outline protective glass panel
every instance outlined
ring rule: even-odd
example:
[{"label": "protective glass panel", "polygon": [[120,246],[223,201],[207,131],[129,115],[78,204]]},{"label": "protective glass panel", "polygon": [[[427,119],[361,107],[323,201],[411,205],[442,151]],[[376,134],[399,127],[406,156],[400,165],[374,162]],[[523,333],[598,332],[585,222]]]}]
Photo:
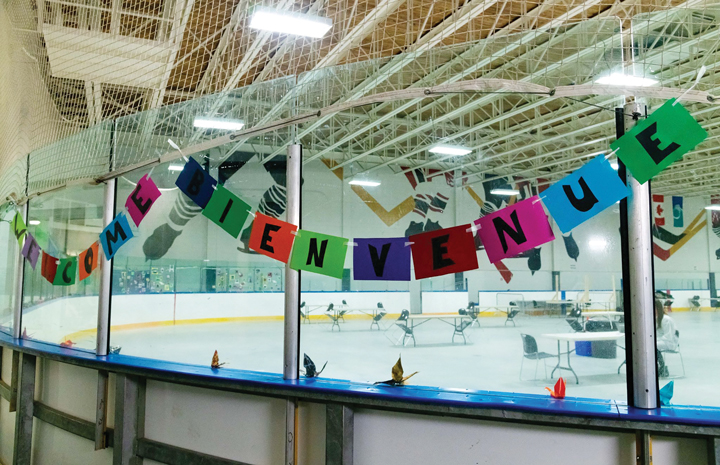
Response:
[{"label": "protective glass panel", "polygon": [[13,316],[15,301],[15,284],[17,279],[17,268],[19,249],[18,243],[9,224],[12,220],[15,214],[15,209],[6,205],[0,208],[1,216],[0,220],[6,224],[0,226],[0,277],[0,319],[0,331],[12,333],[13,327]]},{"label": "protective glass panel", "polygon": [[[614,200],[593,218],[563,233],[550,214],[549,218],[555,239],[491,264],[486,246],[475,231],[469,248],[478,260],[477,266],[419,279],[436,257],[425,253],[424,265],[416,262],[413,249],[410,281],[368,280],[357,276],[358,247],[369,251],[365,238],[397,239],[401,250],[413,246],[410,236],[458,227],[467,231],[471,222],[544,192],[551,185],[607,151],[615,135],[613,108],[623,102],[614,95],[550,100],[522,89],[494,92],[459,91],[364,106],[298,126],[304,153],[301,229],[345,238],[349,245],[339,275],[302,271],[301,357],[306,353],[318,371],[328,362],[323,376],[369,382],[387,380],[400,352],[406,376],[419,370],[409,383],[435,387],[481,389],[544,395],[561,375],[568,383],[568,396],[623,400],[626,396],[624,325],[622,315],[619,205]],[[578,84],[590,83],[598,75],[609,70],[620,44],[616,23],[607,20],[538,33],[503,37],[469,45],[443,48],[402,60],[384,59],[309,73],[299,77],[300,101],[317,107],[350,102],[357,96],[415,86],[441,85],[475,77],[514,79],[524,84],[565,85],[570,74]],[[316,265],[322,250],[306,243],[298,263]],[[382,262],[382,241],[376,242],[375,262]],[[346,89],[336,91],[327,75],[344,84]],[[366,251],[363,268],[375,271]],[[333,247],[334,260],[342,260],[342,248]],[[466,253],[458,255],[457,263],[471,261]],[[515,190],[513,195],[493,193],[497,189]],[[399,254],[393,260],[408,260]]]},{"label": "protective glass panel", "polygon": [[[285,97],[293,80],[283,79],[119,119],[118,124],[118,164],[123,168],[150,160],[173,149],[167,144],[169,138],[208,175],[218,182],[206,204],[177,187],[186,161],[182,158],[156,166],[151,170],[135,170],[117,179],[117,211],[127,211],[127,200],[134,195],[141,205],[146,199],[142,190],[135,193],[139,182],[146,174],[157,186],[161,194],[137,228],[129,217],[135,236],[118,251],[113,263],[111,350],[125,354],[209,366],[217,350],[220,362],[231,368],[279,372],[283,365],[283,339],[284,265],[249,249],[249,242],[254,220],[252,214],[243,219],[242,210],[226,209],[230,198],[238,206],[245,201],[252,213],[259,212],[283,220],[285,216],[285,152],[289,131],[285,129],[235,140],[231,143],[197,151],[196,146],[230,134],[229,129],[216,127],[220,123],[242,124],[247,129],[290,114]],[[260,163],[270,156],[272,161]]]},{"label": "protective glass panel", "polygon": [[80,349],[94,350],[96,342],[99,282],[99,274],[97,270],[81,281],[76,266],[68,265],[67,259],[77,259],[79,255],[96,242],[101,231],[104,194],[104,185],[68,188],[35,198],[29,202],[27,223],[28,230],[36,239],[44,254],[48,254],[43,274],[43,256],[39,258],[35,270],[26,262],[24,275],[22,337]]}]

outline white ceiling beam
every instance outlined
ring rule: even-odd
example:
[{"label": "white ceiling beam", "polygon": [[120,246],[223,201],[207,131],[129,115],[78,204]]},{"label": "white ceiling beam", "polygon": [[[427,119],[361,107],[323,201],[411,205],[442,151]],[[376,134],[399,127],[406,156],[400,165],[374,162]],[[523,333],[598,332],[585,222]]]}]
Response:
[{"label": "white ceiling beam", "polygon": [[182,44],[188,22],[193,9],[195,0],[176,0],[175,9],[172,22],[172,28],[169,34],[169,40],[171,44],[171,49],[161,82],[157,89],[153,91],[150,104],[150,108],[155,108],[162,106],[166,89],[177,55]]},{"label": "white ceiling beam", "polygon": [[[359,173],[358,174],[368,173],[387,165],[393,164],[402,159],[410,155],[406,152],[404,155],[395,158],[379,165],[374,166]],[[483,162],[485,160],[480,160],[459,165],[445,170],[438,173],[434,173],[433,176],[442,174],[476,164]],[[718,34],[717,30],[712,31],[692,40],[691,43],[699,43],[701,40],[712,37]],[[468,129],[462,133],[453,134],[448,138],[451,140],[472,131],[472,129]],[[688,48],[691,44],[687,42],[679,45],[670,44],[677,48],[681,47]],[[413,151],[414,153],[418,153],[428,149],[430,146],[424,146]],[[417,129],[409,132],[415,133],[422,129],[423,130],[427,129],[427,123],[425,127],[421,126]],[[390,146],[394,141],[392,140],[381,145]],[[351,160],[362,158],[363,154],[355,156]],[[395,139],[404,139],[410,136],[403,135]],[[656,53],[662,53],[663,49],[661,51]],[[677,80],[677,76],[673,79]],[[375,146],[375,150],[379,149]],[[476,146],[473,150],[477,149]],[[337,166],[343,165],[342,163]]]},{"label": "white ceiling beam", "polygon": [[[490,63],[499,57],[511,53],[531,40],[535,38],[535,33],[553,28],[558,26],[596,4],[601,0],[591,0],[581,7],[577,7],[569,11],[560,17],[553,20],[537,28],[532,33],[524,34],[517,40],[511,43],[498,52],[474,65],[461,73],[458,79],[463,75],[468,74]],[[362,158],[368,155],[373,151],[380,150],[405,140],[417,133],[432,128],[433,121],[431,121],[414,129],[383,143],[376,147],[371,151],[367,151],[335,166],[333,169],[338,169]],[[396,162],[391,160],[383,164],[378,165],[364,172],[370,172]],[[489,96],[479,99],[484,103],[489,103],[498,98],[494,96]],[[492,71],[492,74],[522,58],[523,57],[519,57],[510,61],[498,69]],[[459,114],[466,113],[469,109],[477,106],[474,101],[467,104],[467,109]],[[448,114],[444,114],[439,119],[444,121],[448,119]],[[530,76],[520,81],[530,82]],[[542,71],[548,71],[554,67],[550,66]],[[395,158],[397,160],[408,158],[405,156]],[[549,47],[552,41],[542,46]],[[414,113],[421,113],[422,109]]]},{"label": "white ceiling beam", "polygon": [[223,29],[222,36],[207,66],[202,78],[195,91],[196,96],[204,94],[208,91],[214,72],[221,62],[228,47],[231,43],[231,39],[236,31],[243,13],[247,12],[248,4],[246,0],[239,0],[227,24]]}]

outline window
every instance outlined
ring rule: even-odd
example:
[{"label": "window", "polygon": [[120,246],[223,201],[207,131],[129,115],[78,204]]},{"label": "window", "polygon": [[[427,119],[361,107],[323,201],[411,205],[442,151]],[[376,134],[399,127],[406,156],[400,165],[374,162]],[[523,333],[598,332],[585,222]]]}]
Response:
[{"label": "window", "polygon": [[[67,273],[68,279],[74,280],[74,285],[52,285],[42,274],[42,256],[34,270],[26,261],[24,274],[22,331],[23,337],[80,349],[95,350],[96,339],[99,285],[99,272],[94,272],[81,282],[76,271]],[[100,185],[91,187],[72,187],[37,197],[28,203],[28,231],[33,235],[44,252],[55,259],[55,268],[60,260],[77,257],[97,240],[102,228],[102,219],[104,187]],[[63,272],[58,268],[48,276],[54,277]]]},{"label": "window", "polygon": [[[17,279],[17,257],[19,247],[10,227],[2,227],[0,230],[0,276],[3,276],[0,280],[0,330],[11,333],[13,329],[13,317],[15,301],[15,283]],[[12,208],[8,208],[3,211],[1,220],[8,223],[11,222],[16,210]]]}]

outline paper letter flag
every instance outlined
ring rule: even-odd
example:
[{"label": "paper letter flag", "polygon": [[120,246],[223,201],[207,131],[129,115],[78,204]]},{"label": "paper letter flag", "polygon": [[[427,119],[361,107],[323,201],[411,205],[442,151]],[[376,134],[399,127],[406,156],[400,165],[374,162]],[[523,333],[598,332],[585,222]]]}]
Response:
[{"label": "paper letter flag", "polygon": [[273,218],[258,212],[255,217],[252,228],[249,243],[249,248],[254,251],[285,263],[289,260],[292,247],[295,237],[292,232],[297,231],[298,227],[289,223]]},{"label": "paper letter flag", "polygon": [[56,276],[58,265],[58,259],[48,254],[43,251],[42,255],[41,274],[46,280],[52,284],[54,281]]},{"label": "paper letter flag", "polygon": [[98,249],[99,245],[97,241],[79,255],[79,280],[82,281],[88,277],[89,277],[92,272],[97,267],[99,251]]},{"label": "paper letter flag", "polygon": [[126,201],[126,208],[136,226],[139,226],[141,222],[147,214],[154,203],[161,195],[161,193],[152,179],[145,175],[138,182],[135,188]]},{"label": "paper letter flag", "polygon": [[355,280],[411,281],[411,251],[410,247],[405,246],[406,238],[400,238],[386,238],[354,239],[357,244],[353,252],[353,276]]},{"label": "paper letter flag", "polygon": [[647,118],[640,122],[623,136],[611,144],[611,149],[618,149],[617,155],[627,167],[638,182],[644,183],[659,173],[703,141],[707,137],[707,133],[686,109],[681,104],[673,105],[675,99],[670,99]]},{"label": "paper letter flag", "polygon": [[297,234],[294,244],[290,261],[290,266],[292,269],[309,271],[337,278],[342,278],[343,270],[347,248],[348,239],[340,237],[321,234],[305,230],[300,230]]},{"label": "paper letter flag", "polygon": [[60,259],[60,262],[57,267],[57,270],[53,284],[60,286],[67,286],[75,284],[76,279],[77,267],[78,262],[76,257],[72,257],[67,259]]},{"label": "paper letter flag", "polygon": [[219,226],[236,239],[237,238],[249,214],[250,206],[221,185],[218,185],[203,211],[203,215]]},{"label": "paper letter flag", "polygon": [[176,186],[200,207],[205,208],[214,192],[213,186],[217,185],[217,181],[204,170],[199,163],[191,157],[178,177],[176,181]]},{"label": "paper letter flag", "polygon": [[571,230],[627,196],[628,189],[603,155],[599,155],[579,169],[554,184],[543,192],[543,202],[563,233],[567,233]]},{"label": "paper letter flag", "polygon": [[471,270],[478,268],[478,264],[473,234],[468,231],[470,224],[450,228],[437,230],[410,236],[408,241],[412,243],[412,257],[414,265],[415,278],[419,279]]},{"label": "paper letter flag", "polygon": [[33,236],[29,232],[27,234],[24,245],[22,250],[22,254],[30,263],[33,271],[36,267],[39,256],[41,250],[39,245]]},{"label": "paper letter flag", "polygon": [[24,246],[23,245],[23,238],[27,231],[27,228],[19,212],[17,212],[11,221],[11,227],[20,247]]},{"label": "paper letter flag", "polygon": [[475,224],[479,226],[478,233],[487,253],[491,263],[495,263],[503,259],[517,255],[554,239],[554,235],[541,203],[536,201],[538,197],[534,196],[476,220]]},{"label": "paper letter flag", "polygon": [[127,219],[123,213],[119,213],[114,219],[100,234],[100,242],[102,245],[107,260],[112,259],[118,249],[134,236]]}]

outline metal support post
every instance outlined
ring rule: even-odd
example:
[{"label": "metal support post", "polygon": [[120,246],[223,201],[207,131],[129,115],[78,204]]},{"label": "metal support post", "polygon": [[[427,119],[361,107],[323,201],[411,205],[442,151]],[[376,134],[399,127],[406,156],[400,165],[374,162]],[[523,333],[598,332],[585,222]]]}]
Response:
[{"label": "metal support post", "polygon": [[[291,269],[286,263],[285,272],[284,342],[284,360],[283,375],[286,380],[297,380],[299,375],[300,319],[299,309],[300,299],[300,272]],[[301,227],[301,190],[302,168],[302,146],[298,144],[288,145],[286,169],[287,207],[287,222]],[[295,465],[297,456],[297,445],[296,436],[298,418],[297,399],[288,399],[286,407],[286,446],[285,461],[286,465]]]},{"label": "metal support post", "polygon": [[[100,284],[99,289],[98,312],[96,346],[96,354],[100,356],[104,356],[108,354],[109,346],[109,331],[110,315],[112,272],[113,260],[106,261],[98,257],[100,272]],[[116,181],[114,178],[106,182],[105,186],[104,197],[103,228],[109,225],[114,220],[116,195],[115,191]]]},{"label": "metal support post", "polygon": [[[624,278],[629,290],[629,306],[632,354],[628,359],[632,365],[633,407],[651,409],[657,408],[658,401],[654,305],[654,286],[651,220],[651,198],[649,182],[641,185],[630,173],[626,171],[626,182],[630,192],[627,202],[627,267],[628,273]],[[624,131],[630,130],[634,126],[641,113],[638,103],[629,103],[624,106]]]},{"label": "metal support post", "polygon": [[141,459],[135,455],[137,439],[143,437],[145,400],[144,389],[144,382],[132,376],[118,374],[116,378],[115,394],[115,421],[113,443],[113,465],[134,465],[142,463]]},{"label": "metal support post", "polygon": [[707,461],[708,465],[720,465],[720,438],[716,437],[709,437],[707,441],[707,445],[708,459]]},{"label": "metal support post", "polygon": [[354,436],[354,413],[352,409],[346,405],[336,404],[327,404],[326,409],[326,465],[352,465],[354,446],[353,442]]},{"label": "metal support post", "polygon": [[[15,298],[13,312],[13,338],[20,338],[22,334],[22,312],[23,294],[24,272],[24,267],[25,261],[22,252],[21,247],[18,247],[15,288],[14,294]],[[19,210],[21,215],[25,221],[28,221],[28,203],[25,203]]]},{"label": "metal support post", "polygon": [[638,431],[636,434],[636,465],[652,465],[652,440],[648,431]]},{"label": "metal support post", "polygon": [[107,403],[108,395],[109,373],[103,370],[98,370],[98,376],[96,406],[95,439],[95,450],[105,449],[107,446]]},{"label": "metal support post", "polygon": [[34,403],[35,382],[36,372],[36,357],[26,353],[21,355],[17,410],[15,418],[15,432],[13,458],[13,465],[30,465],[32,453],[32,442]]},{"label": "metal support post", "polygon": [[[99,264],[100,280],[97,319],[96,348],[96,354],[100,356],[106,356],[109,350],[110,314],[113,260],[106,261],[98,257]],[[95,436],[95,450],[107,448],[107,437],[106,433],[107,425],[108,372],[100,370],[98,376],[96,407]],[[104,193],[103,227],[107,226],[114,220],[116,196],[116,179],[106,181]]]},{"label": "metal support post", "polygon": [[11,381],[10,385],[11,391],[11,395],[9,403],[9,412],[15,412],[17,408],[18,388],[19,383],[20,361],[20,352],[16,350],[12,351],[11,374]]}]

